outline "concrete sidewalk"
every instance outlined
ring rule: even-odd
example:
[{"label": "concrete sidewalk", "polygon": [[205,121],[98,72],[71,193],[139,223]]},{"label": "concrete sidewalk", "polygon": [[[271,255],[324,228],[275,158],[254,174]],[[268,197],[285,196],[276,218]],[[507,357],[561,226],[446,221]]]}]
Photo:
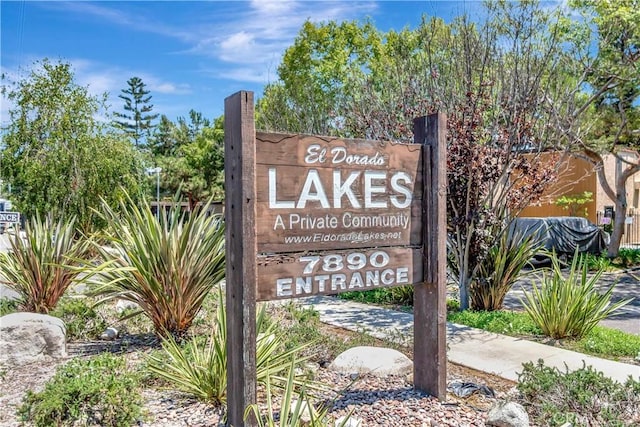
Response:
[{"label": "concrete sidewalk", "polygon": [[[624,382],[630,375],[640,381],[640,366],[612,361],[521,339],[510,337],[447,322],[447,357],[449,361],[511,380],[517,381],[517,372],[522,372],[522,363],[543,359],[546,366],[554,366],[564,372],[566,366],[571,370],[582,368],[583,363],[620,382]],[[358,332],[365,332],[377,338],[409,344],[413,337],[413,315],[370,305],[329,297],[312,297],[297,300],[302,306],[311,307],[318,311],[321,322]]]}]

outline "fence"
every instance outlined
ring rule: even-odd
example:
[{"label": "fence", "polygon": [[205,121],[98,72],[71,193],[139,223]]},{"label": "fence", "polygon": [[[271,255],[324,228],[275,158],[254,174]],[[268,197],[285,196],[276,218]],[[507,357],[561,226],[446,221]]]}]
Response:
[{"label": "fence", "polygon": [[[621,242],[621,245],[626,246],[640,246],[640,213],[634,213],[632,214],[628,214],[625,218],[625,227]],[[612,223],[612,219],[604,215],[604,212],[597,212],[597,225],[606,231],[611,232]]]}]

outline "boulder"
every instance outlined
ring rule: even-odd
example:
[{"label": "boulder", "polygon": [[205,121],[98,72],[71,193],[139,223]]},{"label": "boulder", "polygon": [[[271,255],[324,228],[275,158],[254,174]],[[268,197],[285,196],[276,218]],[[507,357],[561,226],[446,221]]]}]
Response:
[{"label": "boulder", "polygon": [[108,340],[110,341],[115,340],[118,336],[118,330],[113,327],[109,327],[101,334],[100,339],[104,340]]},{"label": "boulder", "polygon": [[37,313],[19,312],[0,317],[0,362],[11,365],[16,365],[34,362],[47,357],[66,357],[66,329],[62,320],[52,316]]},{"label": "boulder", "polygon": [[514,402],[500,402],[489,411],[488,418],[485,425],[487,426],[500,427],[529,427],[529,417],[523,406]]},{"label": "boulder", "polygon": [[375,376],[382,377],[390,375],[407,375],[413,371],[413,362],[403,354],[396,350],[385,348],[366,346],[362,346],[352,348],[338,355],[334,361],[329,365],[328,369],[346,374],[358,374],[369,373]]},{"label": "boulder", "polygon": [[21,299],[20,298],[20,294],[15,291],[7,286],[3,284],[0,284],[0,299],[4,298],[10,301],[17,300]]},{"label": "boulder", "polygon": [[137,303],[130,301],[122,299],[118,299],[116,304],[115,309],[118,314],[122,314],[124,312],[128,310],[138,310],[141,308],[140,307]]}]

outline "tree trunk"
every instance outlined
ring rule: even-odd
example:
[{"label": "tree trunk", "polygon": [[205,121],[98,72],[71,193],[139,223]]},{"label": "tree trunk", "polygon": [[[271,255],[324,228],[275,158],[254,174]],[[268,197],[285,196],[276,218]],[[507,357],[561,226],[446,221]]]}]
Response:
[{"label": "tree trunk", "polygon": [[469,309],[469,292],[470,278],[468,272],[466,268],[461,268],[459,274],[459,280],[458,280],[460,304],[460,311],[464,311]]},{"label": "tree trunk", "polygon": [[615,191],[607,180],[604,168],[604,161],[601,154],[585,148],[585,153],[588,159],[595,165],[599,182],[604,191],[615,203],[615,217],[613,224],[611,238],[607,251],[607,257],[612,258],[617,257],[624,232],[625,220],[627,213],[627,203],[626,186],[627,182],[636,172],[640,171],[640,156],[636,155],[635,159],[631,160],[627,160],[616,154],[612,153],[616,158],[623,165],[616,175]]},{"label": "tree trunk", "polygon": [[619,250],[624,232],[625,219],[627,210],[626,193],[624,187],[622,193],[618,192],[618,196],[623,195],[617,198],[615,204],[615,216],[611,236],[610,243],[607,249],[607,254],[608,258],[614,258],[618,256]]},{"label": "tree trunk", "polygon": [[465,278],[464,283],[461,279],[459,286],[460,298],[460,309],[461,311],[468,310],[469,308],[469,288],[470,280],[467,278]]}]

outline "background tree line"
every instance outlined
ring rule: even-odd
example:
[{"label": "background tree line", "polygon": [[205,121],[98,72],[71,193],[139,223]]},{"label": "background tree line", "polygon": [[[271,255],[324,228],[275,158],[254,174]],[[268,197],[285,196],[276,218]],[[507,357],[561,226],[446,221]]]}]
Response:
[{"label": "background tree line", "polygon": [[[559,163],[570,152],[588,158],[597,168],[602,186],[615,202],[618,213],[627,211],[625,183],[640,167],[640,161],[624,155],[625,150],[638,154],[640,139],[638,48],[640,17],[639,0],[570,0],[564,9],[552,10],[533,0],[514,2],[498,0],[484,3],[485,18],[476,23],[464,15],[449,23],[425,15],[418,28],[382,32],[371,22],[305,22],[293,44],[285,52],[278,68],[278,80],[266,86],[255,110],[259,128],[269,131],[299,132],[387,140],[412,141],[412,118],[438,111],[448,114],[448,224],[451,268],[460,288],[462,309],[468,306],[470,290],[477,284],[484,260],[507,230],[511,219],[523,208],[537,200],[550,182],[557,179]],[[141,197],[154,186],[154,179],[145,178],[145,168],[160,167],[162,197],[169,197],[180,189],[192,208],[202,199],[223,197],[223,133],[221,117],[212,122],[194,110],[174,122],[153,112],[150,94],[141,78],[131,77],[120,95],[125,107],[104,124],[95,116],[111,117],[104,105],[104,97],[94,97],[75,83],[70,64],[45,61],[35,63],[29,76],[14,84],[3,84],[2,88],[14,105],[10,112],[11,123],[3,130],[1,176],[10,183],[16,207],[27,215],[51,213],[78,216],[84,229],[100,225],[92,210],[100,197],[116,201],[120,186]],[[623,167],[615,182],[608,182],[602,167],[605,153],[619,157]],[[625,215],[616,215],[609,255],[617,254]]]},{"label": "background tree line", "polygon": [[[157,124],[158,115],[153,113],[152,97],[141,78],[131,77],[119,97],[124,101],[123,112],[110,113],[105,104],[107,93],[99,97],[90,95],[87,88],[77,85],[70,63],[45,60],[35,62],[26,77],[17,82],[10,82],[3,77],[2,91],[14,105],[9,111],[10,123],[2,131],[1,163],[0,168],[3,180],[11,190],[11,200],[25,218],[50,215],[54,217],[69,216],[77,217],[79,226],[85,232],[104,226],[94,210],[103,198],[110,206],[115,206],[126,190],[137,201],[155,194],[155,178],[145,172],[151,168],[161,167],[161,198],[172,198],[179,192],[188,201],[190,210],[209,197],[221,199],[223,195],[223,134],[221,117],[212,123],[200,113],[190,110],[188,120],[180,116],[174,123],[163,114]],[[97,117],[110,118],[106,122]]]}]

